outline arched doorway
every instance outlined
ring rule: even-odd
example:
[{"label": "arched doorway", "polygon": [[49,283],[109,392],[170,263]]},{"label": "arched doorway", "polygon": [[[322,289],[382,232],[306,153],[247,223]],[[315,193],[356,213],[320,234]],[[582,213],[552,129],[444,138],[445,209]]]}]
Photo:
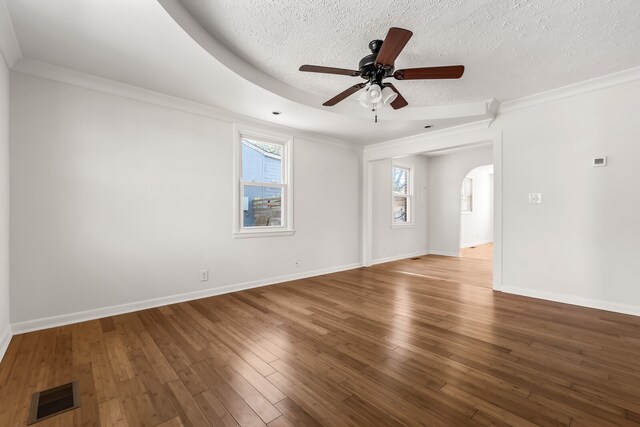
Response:
[{"label": "arched doorway", "polygon": [[[441,133],[437,135],[421,135],[400,141],[390,141],[364,150],[362,176],[363,187],[362,234],[362,266],[372,266],[373,237],[374,233],[373,214],[373,184],[374,164],[378,161],[437,151],[471,148],[491,144],[493,151],[492,157],[494,168],[494,206],[493,210],[494,220],[494,241],[492,265],[492,286],[494,290],[502,290],[502,133],[486,129],[479,129],[462,132],[458,129]],[[463,175],[458,175],[453,195],[456,220],[452,223],[456,235],[451,250],[456,252],[455,256],[459,255],[459,206],[456,210],[456,199],[459,199],[460,180]],[[437,253],[431,250],[432,231],[439,227],[431,227],[432,216],[430,211],[429,217],[430,243],[429,253]],[[434,183],[430,181],[429,194],[434,187]],[[489,126],[489,121],[483,126]]]}]

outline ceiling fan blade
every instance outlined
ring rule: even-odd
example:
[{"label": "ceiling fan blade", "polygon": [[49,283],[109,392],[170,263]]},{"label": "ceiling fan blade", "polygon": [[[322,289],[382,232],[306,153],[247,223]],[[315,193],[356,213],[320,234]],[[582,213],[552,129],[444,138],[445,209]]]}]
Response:
[{"label": "ceiling fan blade", "polygon": [[412,36],[413,32],[401,28],[393,27],[390,28],[379,52],[376,58],[376,65],[391,66],[393,65],[396,59],[407,43]]},{"label": "ceiling fan blade", "polygon": [[457,65],[453,66],[429,67],[396,70],[393,75],[397,80],[431,79],[458,79],[464,74],[465,67],[461,65]]},{"label": "ceiling fan blade", "polygon": [[350,76],[360,76],[360,71],[338,68],[321,66],[309,65],[302,65],[299,69],[299,71],[320,73],[329,74],[345,75]]},{"label": "ceiling fan blade", "polygon": [[408,105],[408,103],[406,100],[393,84],[389,83],[386,83],[385,86],[387,86],[391,88],[397,95],[396,99],[394,101],[390,103],[390,106],[395,110],[402,108]]},{"label": "ceiling fan blade", "polygon": [[349,88],[322,104],[325,106],[332,106],[345,99],[354,93],[366,86],[366,83],[359,83]]}]

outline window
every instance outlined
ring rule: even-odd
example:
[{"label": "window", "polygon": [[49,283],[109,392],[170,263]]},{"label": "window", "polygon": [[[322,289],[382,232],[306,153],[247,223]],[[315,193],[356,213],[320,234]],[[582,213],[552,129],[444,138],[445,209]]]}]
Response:
[{"label": "window", "polygon": [[234,232],[235,237],[243,237],[273,235],[288,235],[293,234],[293,222],[291,168],[291,139],[285,136],[269,134],[264,134],[260,132],[237,130],[235,151],[236,161],[235,209]]},{"label": "window", "polygon": [[412,214],[412,199],[413,195],[412,176],[412,168],[395,165],[392,168],[392,226],[411,225],[413,221]]},{"label": "window", "polygon": [[465,177],[462,184],[461,195],[461,211],[464,212],[469,212],[467,213],[473,212],[473,178]]}]

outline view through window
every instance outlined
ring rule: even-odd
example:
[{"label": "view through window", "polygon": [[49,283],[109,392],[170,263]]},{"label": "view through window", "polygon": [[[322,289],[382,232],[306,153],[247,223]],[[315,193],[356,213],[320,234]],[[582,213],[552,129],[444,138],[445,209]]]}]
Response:
[{"label": "view through window", "polygon": [[283,144],[265,142],[248,138],[242,138],[241,190],[242,216],[242,227],[281,227],[283,223],[283,194],[286,185],[283,172]]},{"label": "view through window", "polygon": [[406,167],[397,166],[393,166],[392,177],[392,224],[406,224],[411,222],[411,199],[412,195],[411,180],[411,169]]}]

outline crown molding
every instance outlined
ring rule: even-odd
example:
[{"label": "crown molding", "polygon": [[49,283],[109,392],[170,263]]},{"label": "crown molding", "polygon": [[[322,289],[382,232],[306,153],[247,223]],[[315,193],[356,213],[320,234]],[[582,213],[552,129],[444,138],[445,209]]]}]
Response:
[{"label": "crown molding", "polygon": [[640,80],[640,66],[626,70],[610,74],[547,91],[501,103],[498,109],[498,114],[501,114],[545,103],[606,88],[638,80]]},{"label": "crown molding", "polygon": [[370,161],[392,157],[397,157],[409,154],[414,154],[420,151],[433,151],[441,149],[445,147],[461,146],[475,144],[484,139],[491,141],[494,136],[494,132],[489,132],[489,127],[495,118],[491,117],[486,119],[464,124],[435,131],[365,146],[364,151],[364,156],[365,160]]},{"label": "crown molding", "polygon": [[[288,84],[272,76],[260,68],[249,63],[236,52],[216,38],[188,8],[179,0],[157,0],[168,14],[184,31],[191,38],[214,58],[230,70],[244,79],[268,91],[291,101],[317,109],[356,118],[368,120],[371,118],[370,112],[353,103],[342,103],[329,107],[321,106],[326,98]],[[486,105],[482,101],[459,104],[434,105],[413,105],[394,111],[394,120],[411,120],[422,121],[426,118],[433,120],[437,119],[470,118],[485,114]]]},{"label": "crown molding", "polygon": [[14,72],[54,81],[95,91],[188,113],[231,123],[236,123],[275,132],[286,133],[296,138],[362,152],[363,147],[357,144],[344,141],[324,135],[288,127],[260,120],[201,103],[123,83],[86,73],[42,62],[24,58],[11,67]]},{"label": "crown molding", "polygon": [[404,155],[410,152],[415,152],[417,146],[424,147],[425,151],[438,150],[441,145],[451,145],[454,141],[461,147],[465,145],[467,139],[479,140],[485,132],[487,141],[493,139],[492,132],[487,132],[492,122],[502,114],[528,107],[545,103],[634,81],[640,80],[640,67],[630,69],[529,96],[501,103],[494,99],[486,100],[486,113],[490,118],[426,133],[365,146],[364,151],[365,160],[374,160],[389,157],[395,157]]},{"label": "crown molding", "polygon": [[0,52],[9,69],[12,68],[18,61],[22,59],[22,54],[19,46],[18,41],[13,25],[9,10],[5,0],[0,0]]}]

